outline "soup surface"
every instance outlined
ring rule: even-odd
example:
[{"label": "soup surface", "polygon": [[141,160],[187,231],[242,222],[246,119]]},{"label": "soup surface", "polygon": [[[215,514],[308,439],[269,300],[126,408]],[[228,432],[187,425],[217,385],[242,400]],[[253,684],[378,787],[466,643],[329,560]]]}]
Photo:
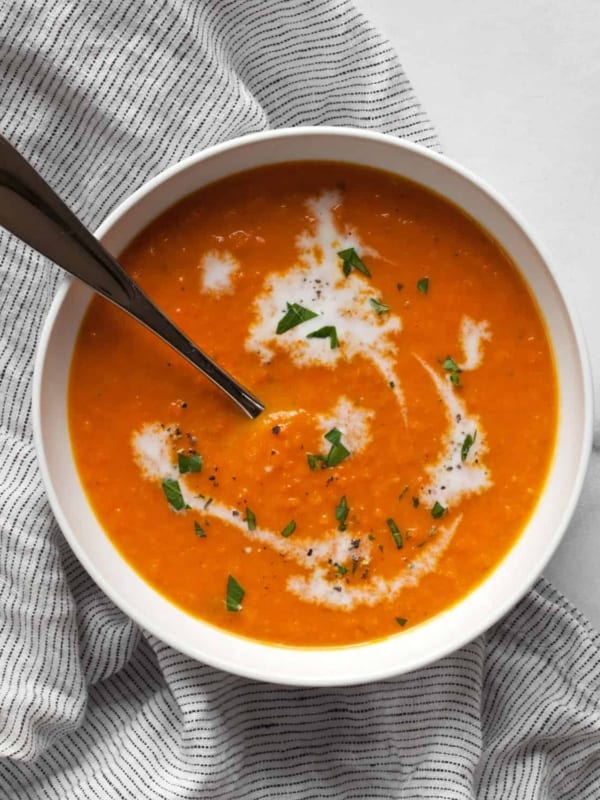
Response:
[{"label": "soup surface", "polygon": [[69,405],[72,444],[81,479],[103,528],[126,559],[152,586],[186,611],[220,627],[254,639],[304,646],[330,646],[361,642],[397,634],[450,606],[480,583],[509,550],[533,510],[548,470],[556,428],[557,391],[551,350],[539,313],[518,271],[493,240],[459,210],[423,188],[389,174],[339,163],[302,162],[259,168],[210,185],[169,210],[135,239],[120,259],[130,273],[174,321],[266,404],[266,412],[252,422],[195,370],[144,329],[101,298],[94,298],[81,327],[72,364]]}]

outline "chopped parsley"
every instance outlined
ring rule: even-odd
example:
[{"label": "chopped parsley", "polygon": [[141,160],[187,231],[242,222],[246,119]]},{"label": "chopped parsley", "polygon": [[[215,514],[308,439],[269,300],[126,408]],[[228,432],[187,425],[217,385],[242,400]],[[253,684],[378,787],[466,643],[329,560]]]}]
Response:
[{"label": "chopped parsley", "polygon": [[206,538],[206,534],[204,530],[197,521],[194,521],[194,530],[196,535],[201,538]]},{"label": "chopped parsley", "polygon": [[388,518],[386,521],[391,533],[393,539],[396,545],[397,549],[401,549],[403,546],[403,539],[400,531],[394,520],[392,518]]},{"label": "chopped parsley", "polygon": [[409,485],[405,485],[403,489],[399,495],[398,494],[398,499],[401,500],[409,489]]},{"label": "chopped parsley", "polygon": [[341,442],[342,433],[338,429],[334,428],[325,434],[324,438],[328,440],[332,445],[329,452],[326,457],[326,466],[331,467],[335,466],[348,457],[349,457],[350,453],[347,449]]},{"label": "chopped parsley", "polygon": [[344,494],[335,509],[335,517],[339,524],[338,529],[340,531],[346,531],[346,522],[349,512],[349,508],[347,502],[346,496]]},{"label": "chopped parsley", "polygon": [[285,527],[281,532],[281,536],[287,538],[293,534],[296,529],[296,522],[292,519]]},{"label": "chopped parsley", "polygon": [[420,293],[424,294],[428,294],[429,284],[429,277],[422,277],[417,283],[417,289]]},{"label": "chopped parsley", "polygon": [[349,248],[338,252],[338,256],[342,259],[342,270],[344,275],[348,277],[353,269],[357,270],[368,277],[372,277],[370,272],[361,259],[354,248]]},{"label": "chopped parsley", "polygon": [[276,330],[276,334],[281,334],[301,324],[302,323],[318,316],[318,314],[296,303],[286,303],[287,309],[285,314],[278,324]]},{"label": "chopped parsley", "polygon": [[452,384],[456,386],[460,386],[460,374],[462,371],[458,365],[455,361],[451,356],[447,356],[442,365],[444,369],[449,373],[449,378]]},{"label": "chopped parsley", "polygon": [[323,468],[332,468],[351,455],[341,441],[342,434],[338,429],[333,428],[324,435],[324,438],[331,443],[331,448],[326,456],[319,454],[307,454],[307,461],[311,470],[315,470],[320,466]]},{"label": "chopped parsley", "polygon": [[467,434],[462,445],[461,450],[461,459],[463,462],[467,459],[469,452],[471,448],[475,442],[477,434],[476,429],[473,435]]},{"label": "chopped parsley", "polygon": [[180,451],[177,456],[178,458],[178,469],[180,474],[193,473],[198,473],[202,471],[202,458],[199,454],[192,452],[188,455]]},{"label": "chopped parsley", "polygon": [[334,326],[325,326],[308,334],[306,338],[316,338],[323,339],[330,338],[330,348],[335,349],[339,347],[339,342],[336,327]]},{"label": "chopped parsley", "polygon": [[245,591],[242,587],[232,575],[229,575],[227,581],[226,604],[227,610],[231,612],[239,612],[242,608],[241,604],[245,594]]},{"label": "chopped parsley", "polygon": [[326,458],[324,456],[317,454],[307,454],[307,461],[310,469],[314,471],[318,468],[319,464],[323,464],[326,462]]},{"label": "chopped parsley", "polygon": [[390,311],[390,307],[386,304],[375,298],[370,298],[369,302],[375,313],[379,316]]},{"label": "chopped parsley", "polygon": [[442,517],[446,513],[447,509],[442,505],[437,500],[431,510],[431,514],[434,519],[438,519]]},{"label": "chopped parsley", "polygon": [[248,506],[246,509],[246,519],[247,527],[249,531],[254,531],[256,527],[256,519],[255,515],[251,509]]},{"label": "chopped parsley", "polygon": [[180,486],[177,480],[169,478],[165,478],[162,482],[162,487],[165,495],[171,507],[176,511],[180,511],[189,508],[183,498]]},{"label": "chopped parsley", "polygon": [[335,565],[336,571],[338,575],[343,576],[347,574],[348,570],[345,566],[336,563]]},{"label": "chopped parsley", "polygon": [[408,620],[406,618],[400,617],[396,617],[395,620],[400,627],[404,627]]}]

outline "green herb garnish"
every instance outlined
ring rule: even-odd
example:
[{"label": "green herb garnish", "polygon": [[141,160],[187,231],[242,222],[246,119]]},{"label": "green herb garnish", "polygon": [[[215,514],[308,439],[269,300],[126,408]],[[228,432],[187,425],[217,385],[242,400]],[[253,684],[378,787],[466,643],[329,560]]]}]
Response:
[{"label": "green herb garnish", "polygon": [[449,356],[447,356],[442,365],[445,370],[450,373],[449,378],[453,385],[460,386],[460,374],[462,370],[460,368],[453,358]]},{"label": "green herb garnish", "polygon": [[391,532],[392,536],[397,548],[400,549],[403,547],[403,539],[399,529],[395,522],[392,518],[388,518],[386,521],[389,528]]},{"label": "green herb garnish", "polygon": [[447,509],[437,501],[436,501],[434,505],[431,510],[431,514],[434,519],[438,519],[442,517],[446,513]]},{"label": "green herb garnish", "polygon": [[194,521],[194,530],[196,535],[201,538],[206,538],[206,534],[204,530],[197,521]]},{"label": "green herb garnish", "polygon": [[399,626],[404,627],[408,620],[405,618],[400,617],[396,617],[395,620]]},{"label": "green herb garnish", "polygon": [[335,326],[325,326],[317,330],[308,334],[306,338],[316,338],[323,339],[330,338],[330,348],[335,349],[339,347],[339,341],[337,335],[337,331]]},{"label": "green herb garnish", "polygon": [[229,575],[227,582],[226,605],[227,610],[231,612],[239,612],[242,608],[241,603],[245,595],[245,591],[232,575]]},{"label": "green herb garnish", "polygon": [[256,527],[256,519],[255,515],[251,509],[247,507],[246,510],[246,519],[247,527],[249,531],[254,531]]},{"label": "green herb garnish", "polygon": [[398,499],[401,500],[409,489],[408,485],[405,485],[403,489],[399,495],[398,494]]},{"label": "green herb garnish", "polygon": [[347,574],[348,570],[345,566],[336,563],[335,566],[338,575],[343,576]]},{"label": "green herb garnish", "polygon": [[276,329],[276,334],[281,334],[297,326],[306,321],[318,316],[318,314],[295,303],[291,304],[286,302],[287,310],[284,316],[279,322]]},{"label": "green herb garnish", "polygon": [[342,267],[343,273],[347,278],[352,270],[355,269],[368,277],[372,277],[370,272],[361,259],[354,248],[349,248],[338,252],[338,256],[342,259]]},{"label": "green herb garnish", "polygon": [[325,462],[327,467],[334,467],[351,454],[341,442],[342,433],[338,429],[334,428],[325,434],[324,438],[328,440],[332,445],[330,450],[326,457]]},{"label": "green herb garnish", "polygon": [[307,454],[307,460],[309,467],[312,471],[316,470],[320,464],[324,464],[326,462],[326,458],[324,456],[317,454]]},{"label": "green herb garnish", "polygon": [[417,282],[417,289],[420,293],[424,294],[428,294],[429,282],[429,277],[424,277]]},{"label": "green herb garnish", "polygon": [[374,310],[377,315],[379,316],[390,311],[390,307],[386,304],[380,301],[375,298],[370,298],[369,302],[371,306]]},{"label": "green herb garnish", "polygon": [[461,460],[464,462],[467,458],[470,450],[476,439],[477,432],[476,429],[473,435],[467,434],[462,445],[461,450]]},{"label": "green herb garnish", "polygon": [[320,466],[323,468],[330,468],[335,466],[351,454],[341,442],[342,433],[338,429],[334,428],[327,432],[324,436],[331,444],[331,448],[326,456],[319,454],[307,454],[307,461],[310,469],[314,471]]},{"label": "green herb garnish", "polygon": [[189,508],[183,498],[180,486],[177,480],[169,478],[165,478],[162,482],[162,487],[165,495],[169,503],[174,510],[179,511]]},{"label": "green herb garnish", "polygon": [[188,455],[181,452],[178,455],[178,468],[180,474],[193,473],[198,473],[202,471],[202,457],[198,454],[193,452]]},{"label": "green herb garnish", "polygon": [[346,522],[349,512],[349,508],[347,502],[346,496],[342,496],[341,500],[335,509],[335,515],[336,519],[339,523],[338,530],[341,531],[346,531]]},{"label": "green herb garnish", "polygon": [[281,532],[281,536],[287,538],[293,534],[296,529],[296,522],[292,519],[285,527]]}]

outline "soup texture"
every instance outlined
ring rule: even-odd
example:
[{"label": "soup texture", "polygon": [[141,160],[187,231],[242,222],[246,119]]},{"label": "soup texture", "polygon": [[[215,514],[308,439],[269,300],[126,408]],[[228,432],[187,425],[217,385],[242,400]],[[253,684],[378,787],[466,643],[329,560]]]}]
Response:
[{"label": "soup texture", "polygon": [[363,642],[398,634],[449,607],[479,584],[511,548],[533,510],[547,474],[556,428],[557,390],[552,353],[539,312],[519,272],[491,237],[457,208],[421,187],[391,174],[341,163],[301,162],[258,168],[212,184],[175,206],[141,232],[120,260],[153,300],[208,353],[264,401],[267,410],[254,422],[168,347],[102,298],[94,298],[81,326],[72,362],[69,403],[72,444],[82,484],[108,537],[143,578],[175,604],[203,620],[243,636],[281,644],[324,647]]}]

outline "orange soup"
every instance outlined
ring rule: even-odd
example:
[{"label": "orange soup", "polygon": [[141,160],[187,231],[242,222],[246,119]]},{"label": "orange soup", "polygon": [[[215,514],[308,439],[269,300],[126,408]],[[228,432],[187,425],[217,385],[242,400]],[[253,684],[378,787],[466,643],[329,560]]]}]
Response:
[{"label": "orange soup", "polygon": [[69,414],[73,449],[83,485],[105,531],[128,562],[159,592],[189,613],[219,627],[253,639],[298,646],[337,646],[397,635],[457,602],[481,582],[508,552],[532,513],[546,477],[555,440],[557,389],[550,345],[538,309],[517,269],[491,237],[457,208],[421,187],[390,174],[340,163],[304,162],[258,168],[212,184],[172,208],[140,234],[121,257],[123,265],[167,315],[266,404],[266,412],[252,422],[200,374],[146,330],[101,298],[93,299],[78,336],[70,378]]}]

